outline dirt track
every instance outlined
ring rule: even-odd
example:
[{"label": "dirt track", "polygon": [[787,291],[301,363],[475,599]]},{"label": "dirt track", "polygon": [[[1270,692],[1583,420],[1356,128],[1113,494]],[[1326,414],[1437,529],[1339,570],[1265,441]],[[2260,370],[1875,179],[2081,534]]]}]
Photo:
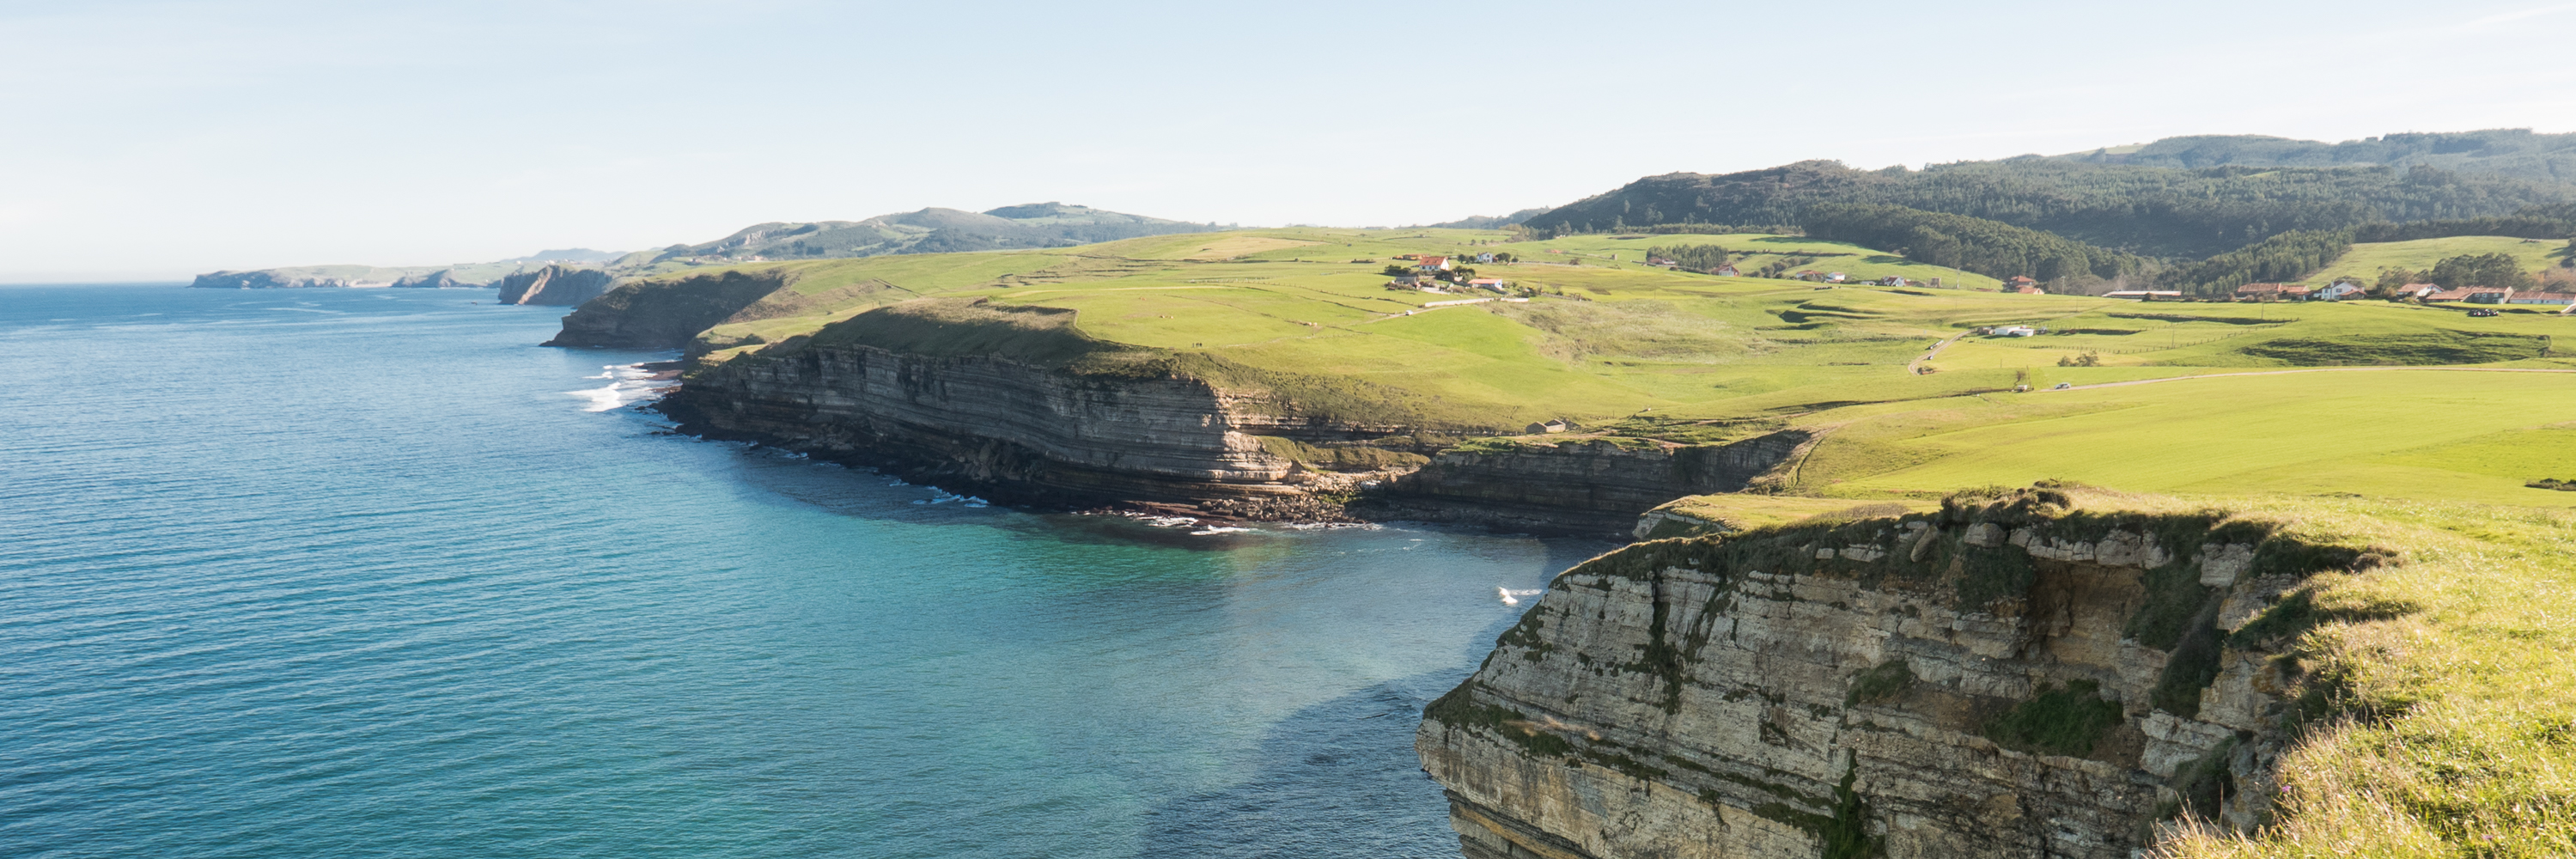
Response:
[{"label": "dirt track", "polygon": [[2567,374],[2576,373],[2575,369],[2449,367],[2324,367],[2263,371],[2256,371],[2179,376],[2079,385],[2066,388],[2034,389],[2033,393],[2067,390],[2083,390],[2149,384],[2183,380],[2246,376],[2258,376],[2321,372],[2422,371],[2550,373]]}]

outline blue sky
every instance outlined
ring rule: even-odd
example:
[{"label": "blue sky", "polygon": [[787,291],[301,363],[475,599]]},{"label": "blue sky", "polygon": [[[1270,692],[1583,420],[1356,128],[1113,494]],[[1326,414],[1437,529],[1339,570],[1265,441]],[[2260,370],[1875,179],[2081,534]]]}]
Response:
[{"label": "blue sky", "polygon": [[1817,157],[1869,167],[2070,151],[2193,133],[2255,133],[2337,141],[2392,132],[2514,127],[2576,132],[2575,3],[1956,3],[883,4],[796,2],[0,2],[0,281],[178,278],[205,270],[339,262],[425,264],[511,257],[554,246],[629,249],[711,239],[756,221],[858,218],[934,205],[973,209],[1050,199],[1192,221],[1373,225],[1427,222],[1572,201],[1654,172],[1740,170]]}]

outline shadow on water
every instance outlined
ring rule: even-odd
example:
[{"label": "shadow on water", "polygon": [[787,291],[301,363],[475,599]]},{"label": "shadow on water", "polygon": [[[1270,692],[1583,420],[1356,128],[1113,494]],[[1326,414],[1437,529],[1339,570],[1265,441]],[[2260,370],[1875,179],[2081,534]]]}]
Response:
[{"label": "shadow on water", "polygon": [[[1456,859],[1459,849],[1440,788],[1421,769],[1412,742],[1425,705],[1464,681],[1502,633],[1519,621],[1518,613],[1497,619],[1471,641],[1458,667],[1415,674],[1301,709],[1268,731],[1262,742],[1254,775],[1224,789],[1181,797],[1151,811],[1140,857],[1410,857]],[[1558,572],[1620,545],[1604,541],[1559,539],[1547,541],[1548,563]]]},{"label": "shadow on water", "polygon": [[1255,773],[1243,782],[1223,789],[1182,797],[1149,812],[1140,857],[1393,857],[1455,858],[1458,841],[1446,823],[1446,806],[1440,789],[1420,768],[1411,743],[1424,705],[1465,678],[1468,668],[1416,674],[1299,710],[1271,730],[1263,740]]}]

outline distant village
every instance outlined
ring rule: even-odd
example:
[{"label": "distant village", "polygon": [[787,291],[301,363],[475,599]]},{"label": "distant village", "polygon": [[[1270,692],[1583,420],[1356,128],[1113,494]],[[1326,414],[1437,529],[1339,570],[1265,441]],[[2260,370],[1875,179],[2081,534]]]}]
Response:
[{"label": "distant village", "polygon": [[[2398,299],[2411,299],[2426,303],[2458,303],[2480,305],[2542,305],[2576,309],[2576,293],[2499,287],[2469,287],[2450,289],[2435,284],[2415,283],[2397,287],[2390,297]],[[2363,297],[2369,289],[2354,281],[2340,280],[2323,287],[2277,283],[2252,283],[2236,288],[2234,296],[2237,301],[2335,301]]]}]

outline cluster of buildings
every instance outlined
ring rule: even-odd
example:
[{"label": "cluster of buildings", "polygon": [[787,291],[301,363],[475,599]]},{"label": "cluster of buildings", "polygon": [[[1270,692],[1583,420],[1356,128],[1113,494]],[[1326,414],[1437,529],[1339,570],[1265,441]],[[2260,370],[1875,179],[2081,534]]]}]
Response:
[{"label": "cluster of buildings", "polygon": [[[1463,259],[1439,255],[1404,254],[1396,256],[1396,260],[1414,262],[1412,273],[1393,276],[1386,286],[1391,289],[1418,289],[1431,292],[1445,292],[1444,286],[1455,286],[1475,290],[1480,289],[1500,294],[1509,292],[1510,282],[1489,278],[1475,278],[1459,281],[1449,276]],[[1495,257],[1491,252],[1477,254],[1472,260],[1479,263],[1491,263]]]},{"label": "cluster of buildings", "polygon": [[[2576,307],[2576,293],[2494,287],[2472,287],[2449,289],[2433,284],[2407,284],[2396,291],[2397,298],[2411,298],[2427,303],[2452,302],[2487,305],[2513,304]],[[2240,286],[2233,294],[2240,301],[2336,301],[2360,297],[2367,291],[2357,283],[2342,281],[2322,287],[2311,287],[2299,284],[2257,283]]]}]

